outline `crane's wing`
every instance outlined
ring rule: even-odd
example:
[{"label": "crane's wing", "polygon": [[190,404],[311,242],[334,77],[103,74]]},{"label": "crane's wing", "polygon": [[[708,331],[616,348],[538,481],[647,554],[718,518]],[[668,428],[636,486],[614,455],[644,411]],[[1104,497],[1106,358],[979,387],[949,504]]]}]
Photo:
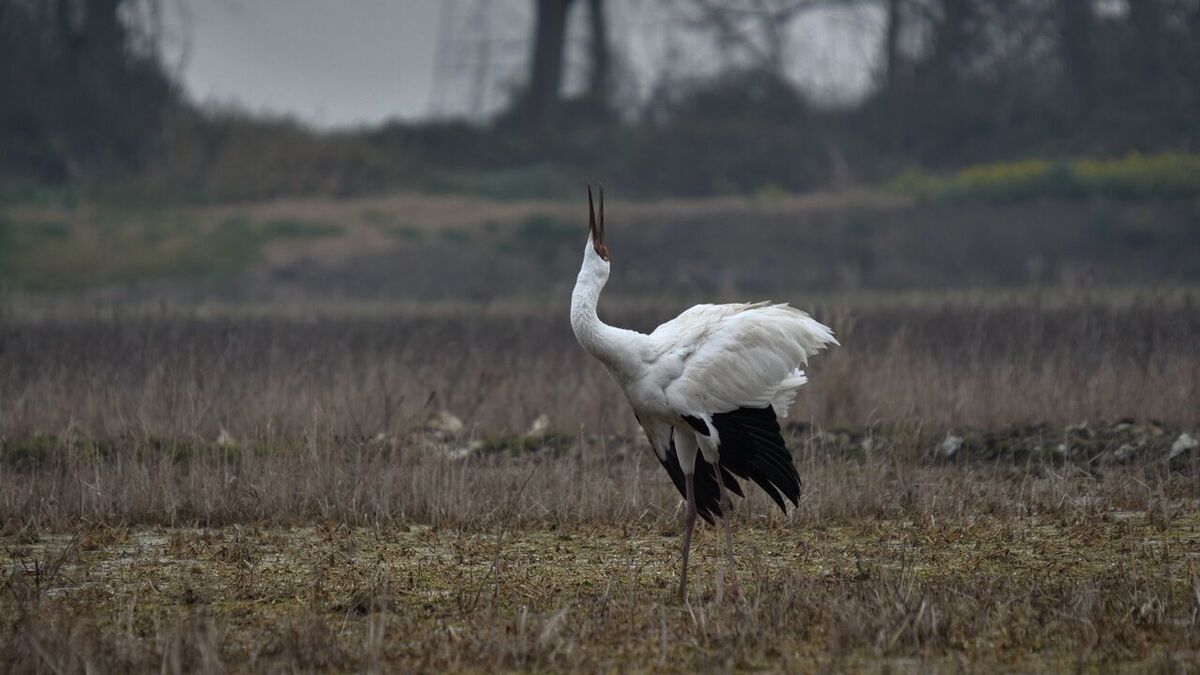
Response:
[{"label": "crane's wing", "polygon": [[[785,416],[798,388],[807,381],[802,368],[809,357],[835,341],[831,330],[801,311],[782,304],[759,303],[734,305],[701,305],[688,310],[652,333],[658,351],[652,357],[662,379],[667,405],[695,430],[699,441],[718,447],[722,472],[753,480],[784,510],[784,498],[798,504],[800,480],[781,433],[777,418]],[[697,476],[713,470],[702,458],[697,459]]]},{"label": "crane's wing", "polygon": [[811,318],[807,313],[784,304],[758,303],[722,305],[699,305],[688,310],[675,319],[660,326],[650,335],[657,351],[652,360],[663,369],[664,388],[667,404],[681,415],[708,415],[731,412],[743,408],[760,408],[771,406],[778,417],[785,416],[798,388],[807,381],[802,368],[807,365],[807,359],[829,345],[838,343],[829,328]]}]

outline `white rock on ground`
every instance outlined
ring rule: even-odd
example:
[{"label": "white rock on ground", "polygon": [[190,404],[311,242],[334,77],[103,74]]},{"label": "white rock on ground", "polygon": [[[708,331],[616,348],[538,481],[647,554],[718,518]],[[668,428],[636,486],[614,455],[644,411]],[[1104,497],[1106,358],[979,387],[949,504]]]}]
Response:
[{"label": "white rock on ground", "polygon": [[536,418],[529,429],[524,436],[529,439],[539,439],[544,437],[549,427],[549,419],[547,415],[543,414]]},{"label": "white rock on ground", "polygon": [[431,414],[426,423],[426,429],[430,431],[438,432],[449,435],[460,435],[464,430],[464,424],[459,418],[448,411],[444,410],[440,410]]},{"label": "white rock on ground", "polygon": [[444,453],[447,458],[451,460],[462,460],[467,459],[475,455],[483,446],[482,442],[478,440],[472,440],[463,445],[447,447]]},{"label": "white rock on ground", "polygon": [[1168,459],[1173,459],[1187,452],[1200,447],[1200,442],[1184,431],[1175,441],[1171,447],[1168,455]]},{"label": "white rock on ground", "polygon": [[1114,451],[1113,458],[1119,462],[1125,462],[1131,460],[1140,448],[1140,444],[1135,445],[1133,444],[1125,443],[1120,446]]},{"label": "white rock on ground", "polygon": [[940,445],[940,450],[944,457],[951,457],[963,446],[963,438],[949,433]]}]

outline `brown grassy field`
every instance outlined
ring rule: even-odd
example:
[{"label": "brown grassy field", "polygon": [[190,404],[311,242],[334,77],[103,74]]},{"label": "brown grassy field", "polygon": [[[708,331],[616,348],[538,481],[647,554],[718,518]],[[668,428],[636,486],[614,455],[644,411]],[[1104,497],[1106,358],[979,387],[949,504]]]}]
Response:
[{"label": "brown grassy field", "polygon": [[1135,511],[1084,515],[965,515],[930,521],[858,519],[845,523],[804,522],[742,525],[739,534],[743,599],[723,597],[718,537],[707,527],[700,531],[692,600],[683,605],[673,598],[677,545],[674,529],[641,524],[510,531],[475,533],[425,527],[348,528],[331,524],[308,528],[136,529],[92,527],[75,536],[35,538],[8,546],[4,560],[17,570],[8,581],[0,659],[7,672],[43,671],[402,670],[758,670],[905,671],[1128,669],[1183,673],[1195,667],[1200,640],[1194,558],[1200,551],[1195,510],[1164,524]]},{"label": "brown grassy field", "polygon": [[[447,409],[467,424],[466,436],[480,439],[521,432],[544,414],[555,432],[631,435],[635,422],[606,373],[578,348],[566,320],[566,298],[542,307],[449,307],[443,312],[375,311],[362,315],[340,311],[242,315],[175,308],[81,312],[73,316],[27,318],[15,309],[1,325],[0,397],[5,410],[0,430],[5,436],[74,435],[89,438],[183,439],[211,443],[224,431],[240,441],[270,445],[312,445],[347,439],[400,438],[434,411]],[[912,301],[835,302],[816,308],[816,316],[830,324],[845,345],[813,361],[813,387],[804,388],[795,418],[824,428],[902,426],[939,434],[958,426],[984,428],[1038,423],[1067,424],[1129,417],[1178,425],[1195,423],[1200,376],[1195,337],[1200,334],[1200,310],[1191,294],[1142,293],[1115,300],[1085,292],[1049,298],[1032,293],[991,300],[926,298]],[[679,305],[649,304],[603,312],[614,323],[648,331],[683,308]]]},{"label": "brown grassy field", "polygon": [[[1194,337],[1200,334],[1200,312],[1189,293],[862,296],[819,305],[818,316],[835,326],[845,346],[814,361],[811,381],[786,429],[805,487],[800,507],[785,517],[758,494],[739,507],[735,521],[745,599],[725,596],[717,530],[702,527],[690,603],[675,601],[679,502],[610,380],[576,346],[559,308],[530,304],[249,307],[53,309],[10,303],[0,327],[0,556],[0,669],[10,672],[116,671],[549,669],[1000,670],[1132,669],[1182,671],[1198,665],[1200,590],[1193,562],[1200,553],[1200,453],[1171,447],[1200,425],[1200,371]],[[674,309],[659,302],[614,302],[607,315],[615,322],[648,329]]]}]

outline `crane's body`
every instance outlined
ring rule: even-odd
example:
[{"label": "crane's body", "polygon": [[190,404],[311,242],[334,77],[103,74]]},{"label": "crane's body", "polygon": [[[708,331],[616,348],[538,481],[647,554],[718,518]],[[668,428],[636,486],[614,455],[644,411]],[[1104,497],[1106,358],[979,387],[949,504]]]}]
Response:
[{"label": "crane's body", "polygon": [[[753,480],[785,511],[785,499],[795,505],[799,499],[800,479],[782,437],[777,419],[785,417],[799,387],[807,381],[803,370],[808,358],[830,344],[837,344],[831,330],[800,310],[774,303],[696,305],[647,334],[605,325],[598,317],[596,304],[609,275],[608,251],[603,241],[603,194],[599,223],[592,211],[583,262],[572,297],[571,324],[580,345],[603,364],[624,392],[656,455],[687,502],[680,594],[686,595],[687,560],[692,528],[697,514],[710,522],[730,509],[727,491],[743,496],[738,478]],[[729,560],[732,575],[732,536],[725,517]]]}]

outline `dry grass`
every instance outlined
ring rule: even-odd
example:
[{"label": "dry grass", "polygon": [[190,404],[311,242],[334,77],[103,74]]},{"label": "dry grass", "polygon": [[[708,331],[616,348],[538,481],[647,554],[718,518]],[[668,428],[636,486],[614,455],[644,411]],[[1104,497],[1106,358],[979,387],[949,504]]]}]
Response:
[{"label": "dry grass", "polygon": [[[380,527],[414,523],[478,531],[506,523],[529,528],[635,524],[658,527],[673,522],[679,500],[640,438],[618,436],[544,439],[484,444],[471,458],[459,457],[460,440],[441,444],[427,436],[402,443],[346,441],[327,447],[230,446],[122,439],[106,442],[41,438],[6,442],[0,476],[0,533],[73,530],[81,522],[121,525],[218,526],[247,523],[295,526],[321,522]],[[861,435],[855,443],[842,434],[799,432],[790,439],[807,490],[789,523],[819,523],[874,519],[944,520],[982,513],[1016,518],[1033,512],[1071,518],[1099,516],[1114,508],[1171,514],[1176,502],[1200,496],[1194,484],[1194,456],[1186,454],[1167,462],[1168,448],[1179,432],[1142,427],[1135,434],[1106,429],[1085,438],[1057,428],[996,433],[969,444],[951,464],[935,453],[941,439],[900,432]],[[755,496],[747,510],[765,523],[784,523],[763,497]],[[521,485],[528,485],[518,507],[510,506]],[[1117,459],[1123,446],[1137,449],[1130,457]],[[1073,448],[1059,453],[1060,442]]]},{"label": "dry grass", "polygon": [[[524,431],[538,416],[548,415],[552,429],[572,437],[579,433],[633,436],[634,420],[609,378],[575,343],[561,306],[534,312],[348,316],[338,315],[221,317],[175,309],[28,320],[14,312],[0,325],[0,410],[0,436],[73,435],[96,439],[214,441],[223,431],[242,442],[269,446],[303,445],[317,451],[346,439],[403,438],[433,410],[446,408],[465,421],[468,436],[485,437]],[[822,428],[900,426],[941,433],[955,426],[991,428],[1044,422],[1059,425],[1128,417],[1185,426],[1200,422],[1200,357],[1194,343],[1200,332],[1200,311],[1190,296],[1167,299],[1150,296],[1118,306],[1088,296],[1053,305],[1029,296],[999,303],[883,305],[861,308],[831,307],[817,316],[833,325],[845,346],[817,358],[793,418]],[[648,331],[679,308],[653,307],[607,313],[612,322]]]},{"label": "dry grass", "polygon": [[[7,310],[0,325],[0,665],[3,672],[600,669],[954,670],[989,666],[1017,670],[1130,667],[1171,671],[1194,667],[1200,643],[1195,556],[1200,555],[1200,452],[1167,455],[1180,432],[1196,433],[1200,372],[1195,345],[1200,313],[1187,295],[1110,302],[1087,298],[838,306],[821,313],[847,345],[814,361],[811,384],[787,429],[805,487],[800,507],[784,517],[757,493],[736,513],[744,601],[724,598],[717,531],[702,528],[692,603],[674,602],[679,502],[610,380],[577,348],[559,311],[342,313],[203,313],[177,309],[72,315]],[[668,314],[661,307],[628,305],[611,314],[614,321],[645,329]],[[940,452],[948,432],[965,439],[952,458]],[[444,409],[462,418],[463,428],[428,418]],[[541,414],[550,420],[545,432],[525,432]]]},{"label": "dry grass", "polygon": [[[620,394],[603,370],[584,356],[558,315],[219,318],[161,313],[28,321],[15,317],[0,327],[0,514],[7,527],[71,528],[79,519],[130,524],[308,523],[328,520],[372,527],[406,521],[472,529],[491,524],[515,488],[534,468],[530,496],[515,517],[520,524],[577,525],[661,520],[675,505]],[[805,518],[898,517],[897,504],[916,499],[907,477],[894,483],[892,473],[927,472],[923,480],[958,483],[971,499],[944,497],[930,517],[980,508],[1015,514],[1030,506],[1009,496],[1005,469],[976,474],[927,465],[947,434],[978,428],[989,433],[966,436],[965,457],[1089,466],[1058,481],[1020,471],[1022,500],[1041,494],[1035,508],[1095,498],[1127,508],[1147,508],[1145,492],[1124,481],[1094,485],[1090,466],[1160,461],[1179,432],[1196,433],[1200,378],[1193,336],[1200,334],[1200,314],[1186,297],[1182,302],[1112,306],[1106,304],[935,306],[830,313],[845,346],[819,357],[792,419],[791,443],[813,485],[840,485],[837,498],[815,489],[800,507]],[[1110,423],[1124,417],[1139,422],[1136,434],[1100,424],[1094,433],[1067,429],[1078,422]],[[622,318],[631,325],[649,328],[658,312],[641,309]],[[446,409],[463,420],[458,429],[428,422]],[[532,437],[525,432],[541,416],[547,427]]]},{"label": "dry grass", "polygon": [[1198,596],[1192,561],[1200,551],[1195,510],[1163,530],[1139,513],[1072,519],[975,515],[938,521],[862,520],[843,526],[742,526],[740,574],[747,593],[740,603],[724,596],[717,531],[701,529],[691,603],[673,600],[677,541],[671,532],[638,526],[519,531],[498,548],[492,535],[424,527],[178,530],[87,529],[81,536],[33,538],[6,548],[5,608],[0,610],[0,662],[7,672],[108,670],[221,671],[520,669],[803,670],[953,670],[982,668],[1044,670],[1128,665],[1180,672],[1196,664]]}]

